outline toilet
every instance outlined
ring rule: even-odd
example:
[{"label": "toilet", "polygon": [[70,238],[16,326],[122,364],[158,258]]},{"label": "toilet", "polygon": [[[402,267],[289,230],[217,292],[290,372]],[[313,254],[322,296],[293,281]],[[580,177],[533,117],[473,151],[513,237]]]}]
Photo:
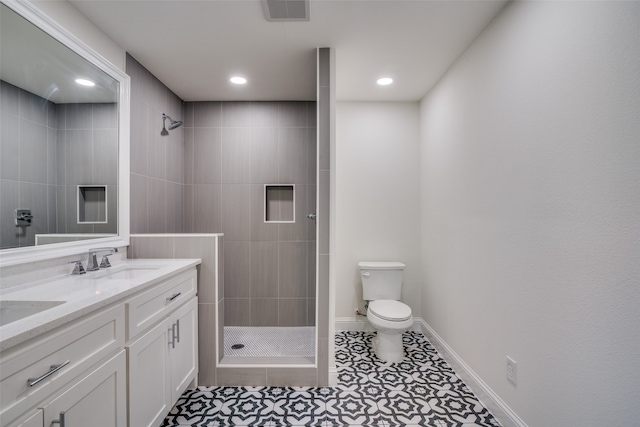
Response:
[{"label": "toilet", "polygon": [[368,302],[367,313],[367,318],[377,332],[377,336],[373,341],[374,352],[378,358],[386,362],[400,362],[403,358],[402,333],[410,328],[413,324],[412,310],[409,306],[399,301],[401,297],[402,282],[405,265],[399,262],[359,262],[360,276],[362,281],[363,299]]}]

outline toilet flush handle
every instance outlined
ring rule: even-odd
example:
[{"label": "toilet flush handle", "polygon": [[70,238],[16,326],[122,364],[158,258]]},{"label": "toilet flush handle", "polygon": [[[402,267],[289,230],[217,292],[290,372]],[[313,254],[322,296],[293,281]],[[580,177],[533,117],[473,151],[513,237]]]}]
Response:
[{"label": "toilet flush handle", "polygon": [[365,277],[370,277],[370,272],[366,271],[364,271],[363,273],[362,271],[362,276]]}]

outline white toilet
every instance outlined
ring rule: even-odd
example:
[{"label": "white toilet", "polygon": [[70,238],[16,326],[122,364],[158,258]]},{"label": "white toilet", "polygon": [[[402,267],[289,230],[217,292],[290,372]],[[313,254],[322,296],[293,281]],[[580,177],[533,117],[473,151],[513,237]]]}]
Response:
[{"label": "white toilet", "polygon": [[413,324],[411,308],[407,305],[399,301],[401,297],[402,279],[405,265],[399,262],[359,262],[359,266],[363,292],[363,299],[368,301],[367,318],[377,331],[377,335],[373,343],[375,354],[382,360],[388,362],[400,362],[403,358],[402,333],[410,328]]}]

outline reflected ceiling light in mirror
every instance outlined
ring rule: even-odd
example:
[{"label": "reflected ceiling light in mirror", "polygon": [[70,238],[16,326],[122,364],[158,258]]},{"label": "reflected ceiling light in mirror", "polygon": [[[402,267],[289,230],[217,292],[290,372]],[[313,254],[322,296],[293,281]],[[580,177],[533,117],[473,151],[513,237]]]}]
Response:
[{"label": "reflected ceiling light in mirror", "polygon": [[77,84],[88,87],[92,87],[96,84],[92,81],[85,79],[79,78],[74,81],[77,83]]},{"label": "reflected ceiling light in mirror", "polygon": [[239,76],[234,76],[230,78],[231,83],[238,85],[243,85],[247,83],[247,79],[243,77]]},{"label": "reflected ceiling light in mirror", "polygon": [[383,86],[390,85],[392,82],[393,84],[393,79],[389,77],[382,77],[377,80],[377,84],[381,86]]}]

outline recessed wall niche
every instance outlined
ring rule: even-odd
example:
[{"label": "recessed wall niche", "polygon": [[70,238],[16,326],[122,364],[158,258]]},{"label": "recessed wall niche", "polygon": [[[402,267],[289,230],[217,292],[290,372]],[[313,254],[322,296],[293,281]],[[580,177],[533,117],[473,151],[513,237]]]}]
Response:
[{"label": "recessed wall niche", "polygon": [[78,185],[77,190],[77,220],[78,224],[100,224],[107,223],[107,187],[103,185]]},{"label": "recessed wall niche", "polygon": [[265,222],[274,223],[295,223],[295,184],[277,185],[271,185],[267,184],[265,187]]}]

